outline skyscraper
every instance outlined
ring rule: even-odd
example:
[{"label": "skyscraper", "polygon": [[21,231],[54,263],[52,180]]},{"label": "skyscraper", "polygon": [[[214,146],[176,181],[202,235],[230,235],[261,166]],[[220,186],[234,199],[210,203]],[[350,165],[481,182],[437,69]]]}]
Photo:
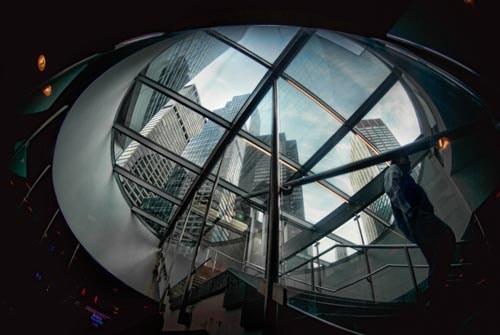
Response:
[{"label": "skyscraper", "polygon": [[[200,115],[191,111],[184,106],[171,100],[164,104],[141,130],[140,134],[173,152],[180,155],[184,150],[193,136],[200,132],[205,122],[204,118]],[[116,164],[124,168],[150,184],[175,196],[172,189],[168,189],[168,182],[175,170],[176,164],[159,154],[146,148],[135,141],[131,141],[118,158]],[[123,177],[123,187],[128,197],[136,207],[141,208],[163,220],[167,220],[170,214],[172,205],[157,195]],[[183,93],[194,101],[199,101],[198,92],[193,84],[182,89]],[[152,222],[148,221],[157,230],[162,228]]]},{"label": "skyscraper", "polygon": [[[209,216],[209,221],[208,225],[204,231],[204,236],[211,236],[219,240],[231,238],[231,232],[219,226],[211,224],[215,221],[222,221],[226,223],[231,223],[234,219],[234,212],[236,199],[236,195],[220,187],[214,194],[211,211],[216,217]],[[202,130],[195,136],[191,140],[182,153],[183,157],[200,166],[203,166],[209,155],[221,138],[226,130],[213,122],[208,120]],[[237,186],[240,178],[244,156],[244,143],[240,138],[236,137],[232,143],[227,147],[224,153],[222,164],[219,177]],[[194,200],[193,207],[195,211],[199,208],[199,215],[190,215],[185,223],[186,217],[182,216],[177,226],[176,236],[182,228],[185,224],[185,232],[193,236],[197,236],[202,225],[202,214],[205,210],[212,188],[212,183],[204,183],[198,190]],[[250,95],[246,94],[233,97],[224,107],[214,111],[214,113],[228,120],[232,120],[239,111],[239,108]],[[189,180],[180,174],[172,178],[169,184],[172,182],[180,186],[180,191],[185,193],[191,184]],[[217,171],[217,166],[213,171]],[[178,181],[183,178],[182,182]]]},{"label": "skyscraper", "polygon": [[[245,152],[242,171],[239,183],[240,187],[250,192],[266,191],[269,187],[270,169],[270,157],[250,145],[246,147]],[[262,213],[248,206],[244,206],[242,210],[244,214],[249,220],[252,226],[251,244],[249,246],[249,252],[254,263],[262,265],[264,261],[265,251],[264,249],[267,232],[263,223]],[[281,209],[285,212],[294,216],[301,220],[305,219],[303,194],[302,187],[300,186],[294,188],[291,194],[281,196]],[[286,133],[280,133],[279,137],[281,153],[294,160],[298,159],[298,152],[296,140],[286,140]],[[286,224],[284,228],[283,235],[284,243],[293,237],[301,231],[290,224]],[[280,175],[281,183],[285,182],[293,175],[293,171],[281,164]],[[256,112],[252,117],[249,128],[258,128],[259,119]],[[271,135],[256,136],[265,143],[271,142]],[[267,202],[268,193],[259,197],[263,200]],[[303,252],[307,254],[312,254],[312,248],[308,248]]]},{"label": "skyscraper", "polygon": [[[384,152],[399,147],[399,143],[390,130],[382,120],[378,119],[365,119],[360,121],[355,128],[374,146],[381,152]],[[383,163],[353,172],[349,176],[350,182],[355,193],[370,181],[387,166]],[[377,238],[385,228],[382,224],[378,222],[373,218],[364,213],[361,213],[361,226],[364,242],[368,244]],[[354,135],[351,145],[351,161],[356,161],[370,156],[375,154],[363,141]],[[391,209],[389,201],[384,195],[368,206],[372,211],[381,218],[388,221],[391,215]]]}]

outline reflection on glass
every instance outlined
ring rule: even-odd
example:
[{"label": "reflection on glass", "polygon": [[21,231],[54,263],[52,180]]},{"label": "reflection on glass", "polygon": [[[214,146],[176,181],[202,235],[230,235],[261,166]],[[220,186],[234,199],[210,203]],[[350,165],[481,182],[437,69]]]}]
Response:
[{"label": "reflection on glass", "polygon": [[[193,244],[194,244],[200,233],[202,227],[212,191],[213,183],[209,181],[205,181],[198,189],[191,204],[180,216],[176,223],[175,234],[177,236],[183,236],[183,240],[191,240]],[[213,201],[208,217],[208,221],[212,221],[217,217],[216,202]],[[204,233],[204,237],[206,234],[209,229],[205,228]]]},{"label": "reflection on glass", "polygon": [[[366,245],[372,242],[388,229],[385,225],[384,225],[378,220],[374,218],[363,212],[364,213],[360,213],[360,223],[362,228],[364,241]],[[384,194],[368,206],[368,207],[374,214],[385,222],[389,223],[392,213],[390,202],[388,196]]]},{"label": "reflection on glass", "polygon": [[181,244],[188,246],[192,246],[196,243],[199,230],[199,226],[192,224],[195,222],[203,222],[203,217],[200,210],[190,210],[188,218],[186,221],[186,216],[188,212],[183,213],[177,223],[176,227],[174,231],[172,240],[177,242],[181,240]]},{"label": "reflection on glass", "polygon": [[[268,189],[270,174],[270,157],[268,153],[256,145],[238,136],[237,135],[227,148],[224,155],[224,164],[221,170],[221,178],[237,186],[250,193],[261,191],[267,191]],[[257,197],[263,200],[267,199],[267,194]],[[214,167],[214,172],[217,170]]]},{"label": "reflection on glass", "polygon": [[351,157],[353,149],[352,148],[352,144],[354,140],[355,135],[350,131],[346,136],[344,136],[340,142],[333,147],[327,155],[315,165],[312,169],[313,172],[321,172],[341,166],[352,162],[353,161]]},{"label": "reflection on glass", "polygon": [[260,210],[249,207],[249,217],[251,218],[249,228],[249,237],[247,257],[247,261],[253,264],[261,267],[265,267],[266,262],[267,242],[267,225],[268,215]]},{"label": "reflection on glass", "polygon": [[[366,145],[358,136],[351,132],[349,132],[327,155],[312,168],[312,172],[321,172],[338,167],[369,157],[373,154],[372,148]],[[330,183],[349,195],[352,195],[364,186],[377,175],[384,165],[383,162],[379,167],[375,166],[370,167],[347,174],[327,179]]]},{"label": "reflection on glass", "polygon": [[329,137],[339,129],[340,125],[336,119],[315,103],[284,80],[279,80],[278,85],[279,116],[280,120],[280,152],[286,156],[299,163],[304,163],[314,154]]},{"label": "reflection on glass", "polygon": [[[119,178],[122,183],[123,188],[134,206],[154,216],[167,224],[177,207],[172,203],[153,192],[148,190],[132,181],[120,175]],[[154,228],[161,229],[157,232],[161,235],[165,232],[165,228],[155,223],[148,219],[145,219],[147,223]]]},{"label": "reflection on glass", "polygon": [[338,112],[345,118],[349,118],[358,107],[368,98],[390,73],[389,69],[371,53],[353,42],[345,43],[345,39],[332,32],[322,32],[312,37],[288,67],[286,72]]},{"label": "reflection on glass", "polygon": [[[162,94],[153,90],[145,85],[135,84],[130,91],[119,118],[118,122],[140,134],[172,152],[180,155],[183,154],[191,140],[202,131],[206,125],[205,118]],[[122,138],[119,137],[115,143],[115,151],[120,151],[126,149],[130,144],[130,139]],[[192,85],[183,89],[186,93],[195,97],[197,96],[196,87]],[[216,127],[220,128],[219,133],[223,132],[222,128],[214,125],[212,128]],[[198,160],[197,164],[201,165],[204,161]]]},{"label": "reflection on glass", "polygon": [[[129,171],[133,174],[152,185],[180,199],[182,199],[191,185],[196,175],[192,172],[186,169],[163,156],[151,150],[135,141],[131,141],[126,150],[123,151],[116,161],[117,165],[122,167]],[[129,193],[126,194],[130,197]]]},{"label": "reflection on glass", "polygon": [[276,59],[299,29],[300,28],[294,27],[270,26],[233,26],[229,27],[219,27],[215,30],[248,49],[271,63],[275,61]]},{"label": "reflection on glass", "polygon": [[[232,101],[231,110],[238,112],[248,96],[254,89],[267,70],[246,56],[203,32],[198,31],[190,34],[166,50],[153,61],[146,70],[146,75],[161,84],[189,98],[183,89],[186,85],[195,85],[199,94],[199,100],[195,101],[204,107],[218,114],[220,109],[224,107],[228,101]],[[220,115],[231,122],[236,114],[231,113]],[[242,98],[230,100],[236,96],[240,96]]]},{"label": "reflection on glass", "polygon": [[419,122],[412,104],[408,96],[400,82],[397,82],[379,101],[365,117],[354,127],[369,140],[381,153],[391,149],[413,142],[420,134]]},{"label": "reflection on glass", "polygon": [[271,137],[272,117],[273,113],[272,96],[272,92],[270,89],[264,97],[248,119],[242,129],[250,133],[265,143],[271,146]]}]

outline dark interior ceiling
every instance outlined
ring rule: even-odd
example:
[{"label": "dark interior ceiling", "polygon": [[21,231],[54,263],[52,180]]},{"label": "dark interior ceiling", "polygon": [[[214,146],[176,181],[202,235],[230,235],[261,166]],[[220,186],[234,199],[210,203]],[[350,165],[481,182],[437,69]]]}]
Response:
[{"label": "dark interior ceiling", "polygon": [[[387,0],[383,1],[363,0],[335,1],[313,0],[302,2],[275,0],[256,0],[243,2],[231,0],[212,0],[168,1],[142,0],[138,2],[92,0],[79,2],[58,0],[33,2],[13,1],[1,10],[4,17],[0,21],[2,32],[2,47],[0,69],[5,122],[1,133],[5,136],[14,132],[21,125],[15,124],[15,108],[25,95],[68,66],[92,54],[111,49],[116,44],[126,39],[157,31],[172,32],[189,29],[222,25],[253,24],[277,24],[324,28],[373,37],[386,38],[386,34],[398,24],[405,35],[426,45],[437,48],[443,45],[443,51],[472,68],[491,82],[498,73],[495,59],[496,52],[491,51],[494,29],[490,28],[494,22],[491,0]],[[36,68],[36,59],[41,52],[46,55],[48,63],[46,71],[39,73]],[[2,153],[9,153],[9,136],[3,144],[8,146]]]}]

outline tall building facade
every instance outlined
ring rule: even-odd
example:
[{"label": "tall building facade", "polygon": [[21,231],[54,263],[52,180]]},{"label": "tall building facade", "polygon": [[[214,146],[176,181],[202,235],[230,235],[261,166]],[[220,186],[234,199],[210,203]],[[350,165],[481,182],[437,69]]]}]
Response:
[{"label": "tall building facade", "polygon": [[[270,172],[270,157],[250,145],[246,147],[245,152],[242,171],[239,183],[240,187],[251,192],[265,191],[269,188]],[[248,206],[241,208],[251,227],[251,235],[249,247],[249,256],[251,261],[258,265],[263,265],[265,262],[267,230],[265,224],[262,212]],[[302,187],[300,186],[294,188],[291,194],[281,196],[281,210],[294,216],[301,220],[305,219],[303,194]],[[296,140],[287,140],[285,133],[280,133],[279,137],[281,153],[294,160],[298,160],[298,152]],[[301,231],[291,224],[285,224],[282,243],[287,241],[292,238]],[[280,178],[282,183],[289,179],[293,175],[293,171],[280,164]],[[259,118],[255,113],[249,127],[252,128],[258,128]],[[271,142],[271,135],[256,136],[265,143]],[[268,193],[258,197],[267,203]],[[312,247],[307,249],[303,252],[311,256]],[[255,131],[252,133],[259,133]]]},{"label": "tall building facade", "polygon": [[[390,130],[382,120],[378,119],[369,119],[361,120],[355,127],[367,140],[381,152],[387,151],[399,147],[399,143]],[[383,162],[381,164],[353,172],[349,176],[350,181],[354,192],[358,191],[382,171],[386,166]],[[364,241],[366,244],[370,243],[380,235],[385,228],[382,224],[378,222],[372,217],[364,213],[360,214],[361,219],[360,223]],[[356,161],[374,155],[374,152],[368,148],[367,144],[354,135],[351,145],[351,161]],[[369,207],[376,215],[385,220],[389,221],[391,214],[391,209],[389,200],[386,196],[382,196],[370,205]]]},{"label": "tall building facade", "polygon": [[[214,195],[208,224],[204,231],[206,238],[215,241],[231,239],[234,233],[212,222],[221,221],[229,225],[235,218],[236,195],[222,188],[218,188]],[[208,119],[201,132],[193,137],[182,153],[184,158],[200,166],[204,165],[210,154],[221,138],[226,130]],[[184,230],[183,241],[188,240],[190,235],[195,237],[199,235],[203,221],[203,217],[212,189],[212,182],[203,184],[197,191],[193,201],[193,211],[199,215],[182,216],[177,225],[174,238]],[[222,164],[219,174],[221,178],[233,184],[238,185],[245,155],[244,142],[237,136],[231,144],[227,146],[223,156]],[[223,108],[214,111],[214,113],[228,120],[234,119],[243,104],[250,95],[247,94],[233,97]],[[191,184],[191,177],[180,172],[169,180],[168,185],[179,185],[178,191],[185,193]],[[213,171],[215,173],[220,165],[216,165]]]},{"label": "tall building facade", "polygon": [[[177,154],[181,155],[192,138],[201,131],[205,123],[204,117],[191,111],[184,106],[170,99],[165,105],[160,107],[158,111],[140,131],[141,135]],[[176,170],[176,164],[165,157],[144,147],[136,141],[130,141],[128,145],[118,158],[115,163],[124,168],[150,184],[171,194],[176,195],[169,186],[168,182]],[[163,220],[167,221],[171,211],[171,204],[153,193],[123,177],[122,184],[126,194],[134,206],[145,210]],[[182,93],[194,101],[199,101],[199,96],[195,85],[190,85],[182,89]],[[158,231],[163,228],[153,222],[147,222]]]},{"label": "tall building facade", "polygon": [[[181,41],[175,44],[169,48],[153,61],[144,72],[145,75],[155,80],[160,84],[184,95],[181,90],[185,85],[218,57],[228,50],[229,46],[219,41],[203,32],[195,32]],[[146,108],[142,117],[143,127],[159,108],[165,104],[168,99],[164,94],[154,91],[149,99],[147,108]],[[242,29],[236,37],[241,38],[247,29]]]}]

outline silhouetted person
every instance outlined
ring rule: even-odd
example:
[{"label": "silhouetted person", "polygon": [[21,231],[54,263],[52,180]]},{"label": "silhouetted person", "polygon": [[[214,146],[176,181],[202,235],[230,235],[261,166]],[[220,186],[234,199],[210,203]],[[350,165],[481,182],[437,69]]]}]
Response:
[{"label": "silhouetted person", "polygon": [[430,305],[429,309],[432,318],[436,319],[443,315],[444,309],[447,276],[454,253],[456,240],[453,232],[450,227],[437,217],[434,213],[434,209],[423,188],[417,184],[410,174],[411,170],[409,156],[403,155],[392,160],[391,165],[386,171],[384,177],[384,188],[391,201],[391,205],[396,224],[409,240],[419,246],[429,265],[429,281]]}]

